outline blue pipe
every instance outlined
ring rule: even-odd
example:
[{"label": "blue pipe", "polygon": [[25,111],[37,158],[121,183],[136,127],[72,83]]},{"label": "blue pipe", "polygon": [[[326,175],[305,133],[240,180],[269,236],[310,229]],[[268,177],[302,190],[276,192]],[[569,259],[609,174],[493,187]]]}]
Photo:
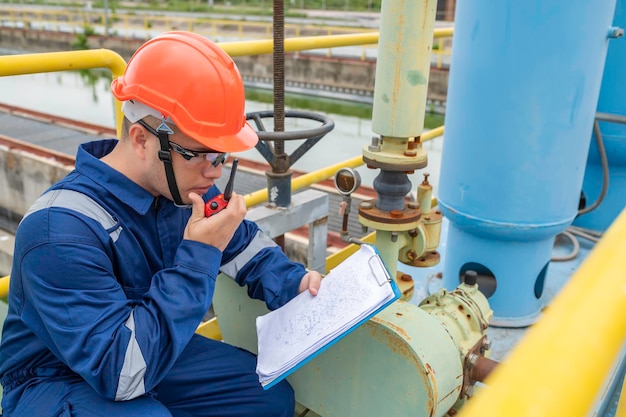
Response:
[{"label": "blue pipe", "polygon": [[[605,121],[599,121],[601,136],[607,154],[609,169],[609,187],[605,196],[598,207],[576,219],[575,225],[602,231],[606,230],[613,221],[626,206],[626,139],[626,124]],[[622,38],[618,41],[611,42],[608,50],[597,110],[600,116],[605,115],[616,115],[626,118],[626,83],[624,79],[626,68],[626,40]],[[604,179],[600,155],[594,134],[591,144],[583,184],[583,191],[587,207],[594,204],[600,196]],[[613,26],[616,30],[626,28],[626,4],[622,0],[618,0],[613,21]]]},{"label": "blue pipe", "polygon": [[607,36],[615,8],[615,0],[530,1],[526,0],[466,0],[457,3],[454,41],[448,91],[445,138],[442,156],[439,201],[441,209],[450,222],[442,284],[448,289],[456,288],[465,270],[475,269],[480,273],[479,286],[487,296],[494,313],[493,325],[526,326],[535,320],[544,304],[543,284],[555,236],[573,222],[577,211],[593,121],[599,94],[608,41]]}]

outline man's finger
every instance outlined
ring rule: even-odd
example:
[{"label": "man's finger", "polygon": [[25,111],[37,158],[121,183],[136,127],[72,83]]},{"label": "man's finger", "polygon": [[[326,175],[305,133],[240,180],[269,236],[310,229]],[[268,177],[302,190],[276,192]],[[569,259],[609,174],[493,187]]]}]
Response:
[{"label": "man's finger", "polygon": [[193,192],[189,192],[188,196],[192,203],[192,212],[191,217],[197,220],[198,219],[205,217],[204,202],[201,196]]}]

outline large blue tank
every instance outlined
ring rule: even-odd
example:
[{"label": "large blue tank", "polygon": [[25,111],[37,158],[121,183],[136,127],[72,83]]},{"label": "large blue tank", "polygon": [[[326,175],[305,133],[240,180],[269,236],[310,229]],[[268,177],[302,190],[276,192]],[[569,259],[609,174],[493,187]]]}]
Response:
[{"label": "large blue tank", "polygon": [[[597,208],[577,218],[574,224],[578,226],[605,231],[626,206],[626,124],[599,119],[599,125],[602,139],[607,155],[609,167],[609,187],[605,197]],[[605,116],[619,116],[623,120],[626,116],[626,83],[624,79],[626,64],[626,39],[615,42],[611,42],[608,49],[597,110],[601,119]],[[583,185],[583,191],[587,207],[593,205],[600,196],[604,179],[601,161],[596,141],[594,136],[591,143]],[[623,0],[617,1],[613,24],[614,28],[626,28],[626,4]]]},{"label": "large blue tank", "polygon": [[512,0],[505,1],[465,0],[457,4],[439,192],[439,205],[450,222],[443,276],[443,285],[449,289],[456,288],[465,270],[474,269],[480,273],[479,286],[485,292],[494,311],[493,325],[526,326],[535,320],[544,304],[544,279],[551,256],[554,237],[572,223],[577,211],[593,123],[616,0],[544,0],[540,1]]}]

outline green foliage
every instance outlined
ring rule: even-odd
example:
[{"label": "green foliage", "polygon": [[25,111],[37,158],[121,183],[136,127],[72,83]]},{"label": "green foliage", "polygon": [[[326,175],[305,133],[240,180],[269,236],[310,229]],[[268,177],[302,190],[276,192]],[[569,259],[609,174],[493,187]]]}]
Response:
[{"label": "green foliage", "polygon": [[83,27],[83,33],[76,33],[76,41],[71,44],[72,48],[76,50],[86,50],[90,49],[88,41],[88,37],[96,34],[95,29],[91,26],[86,23]]},{"label": "green foliage", "polygon": [[[301,109],[319,113],[327,113],[336,114],[364,119],[372,119],[372,104],[345,101],[291,93],[285,93],[285,107]],[[265,103],[273,103],[273,92],[269,90],[257,89],[246,87],[246,100],[255,101]],[[424,128],[429,129],[439,127],[444,124],[444,115],[435,113],[425,113]]]},{"label": "green foliage", "polygon": [[[189,12],[214,12],[227,14],[272,15],[274,0],[140,0],[124,3],[117,0],[108,0],[108,7],[114,11],[118,9],[161,10]],[[363,11],[380,12],[382,0],[284,0],[285,15],[295,17],[303,15],[297,10],[336,10]],[[71,3],[75,7],[81,7],[85,5],[79,1],[71,0],[9,0],[8,3],[23,3],[49,5],[66,6]],[[96,0],[92,2],[94,8],[104,8],[104,0]]]}]

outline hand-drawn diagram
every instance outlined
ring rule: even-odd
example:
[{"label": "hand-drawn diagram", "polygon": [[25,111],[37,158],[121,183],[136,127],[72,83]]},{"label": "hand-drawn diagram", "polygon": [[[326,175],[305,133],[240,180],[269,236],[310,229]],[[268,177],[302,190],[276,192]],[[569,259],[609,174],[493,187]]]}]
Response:
[{"label": "hand-drawn diagram", "polygon": [[395,297],[392,287],[388,281],[388,276],[380,258],[376,256],[374,249],[368,245],[363,247],[334,269],[323,279],[318,295],[313,296],[307,292],[302,293],[284,306],[257,319],[257,330],[259,338],[259,355],[257,372],[261,373],[282,372],[317,351],[361,321],[384,304]]}]

